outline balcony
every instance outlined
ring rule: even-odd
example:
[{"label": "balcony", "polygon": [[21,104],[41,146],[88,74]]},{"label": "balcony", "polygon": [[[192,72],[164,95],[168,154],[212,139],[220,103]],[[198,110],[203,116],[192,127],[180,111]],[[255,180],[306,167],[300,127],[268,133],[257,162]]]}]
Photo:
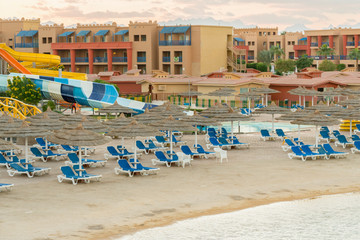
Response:
[{"label": "balcony", "polygon": [[39,46],[39,44],[37,43],[16,43],[15,46],[15,48],[38,48]]},{"label": "balcony", "polygon": [[146,57],[137,57],[137,62],[146,62]]},{"label": "balcony", "polygon": [[182,56],[178,56],[180,57],[174,57],[174,62],[177,63],[181,63],[182,61]]},{"label": "balcony", "polygon": [[107,62],[107,57],[94,57],[93,62],[96,63],[100,63]]},{"label": "balcony", "polygon": [[80,64],[80,62],[85,63],[89,62],[89,61],[88,57],[76,57],[75,60],[75,62],[79,62]]},{"label": "balcony", "polygon": [[189,46],[191,45],[191,41],[189,40],[171,40],[173,41],[169,40],[171,41],[159,41],[159,46]]},{"label": "balcony", "polygon": [[115,62],[127,62],[127,57],[112,57],[112,61]]},{"label": "balcony", "polygon": [[311,42],[311,47],[318,47],[318,43],[316,42],[312,43]]},{"label": "balcony", "polygon": [[355,42],[348,42],[347,41],[346,46],[355,46]]},{"label": "balcony", "polygon": [[69,57],[65,57],[67,58],[61,58],[61,63],[67,63],[71,62],[71,58]]},{"label": "balcony", "polygon": [[170,57],[163,57],[163,62],[170,62]]},{"label": "balcony", "polygon": [[346,55],[340,55],[340,60],[353,60],[349,58],[350,57]]},{"label": "balcony", "polygon": [[329,42],[322,42],[322,45],[326,45],[329,46]]}]

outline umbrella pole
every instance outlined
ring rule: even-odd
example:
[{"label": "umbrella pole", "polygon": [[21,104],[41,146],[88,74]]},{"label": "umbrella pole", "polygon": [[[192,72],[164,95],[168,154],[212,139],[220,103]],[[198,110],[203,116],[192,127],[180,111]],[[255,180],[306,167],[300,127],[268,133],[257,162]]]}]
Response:
[{"label": "umbrella pole", "polygon": [[299,106],[301,106],[301,95],[299,95]]},{"label": "umbrella pole", "polygon": [[268,106],[268,94],[266,94],[265,97],[265,106]]},{"label": "umbrella pole", "polygon": [[274,132],[274,114],[272,114],[272,132]]},{"label": "umbrella pole", "polygon": [[171,159],[173,159],[172,154],[173,149],[172,142],[172,131],[169,131],[170,135],[170,153]]},{"label": "umbrella pole", "polygon": [[[28,139],[29,138],[25,137],[25,162],[28,163]],[[28,169],[28,164],[26,164],[26,169]]]},{"label": "umbrella pole", "polygon": [[240,134],[240,129],[241,131],[240,123],[242,122],[238,121],[238,134]]},{"label": "umbrella pole", "polygon": [[317,149],[318,145],[318,127],[316,124],[316,142],[315,146]]},{"label": "umbrella pole", "polygon": [[231,138],[233,142],[233,121],[231,121]]},{"label": "umbrella pole", "polygon": [[134,167],[138,166],[137,165],[137,154],[136,143],[136,139],[134,136]]},{"label": "umbrella pole", "polygon": [[312,106],[314,106],[314,96],[312,96]]},{"label": "umbrella pole", "polygon": [[[13,139],[14,138],[10,137],[10,142],[13,143]],[[15,155],[13,154],[13,150],[12,148],[10,152],[12,154],[10,155]]]},{"label": "umbrella pole", "polygon": [[352,120],[348,120],[350,121],[350,130],[349,128],[350,132],[350,136],[349,134],[350,138],[352,135]]},{"label": "umbrella pole", "polygon": [[195,131],[195,148],[197,148],[197,131],[198,129],[196,124],[195,126],[196,130]]},{"label": "umbrella pole", "polygon": [[250,107],[251,103],[250,102],[250,98],[248,96],[248,115],[250,115]]},{"label": "umbrella pole", "polygon": [[79,175],[82,176],[82,166],[83,168],[82,163],[82,149],[81,148],[83,147],[79,146],[78,145],[79,151]]},{"label": "umbrella pole", "polygon": [[300,125],[298,125],[298,140],[300,140]]}]

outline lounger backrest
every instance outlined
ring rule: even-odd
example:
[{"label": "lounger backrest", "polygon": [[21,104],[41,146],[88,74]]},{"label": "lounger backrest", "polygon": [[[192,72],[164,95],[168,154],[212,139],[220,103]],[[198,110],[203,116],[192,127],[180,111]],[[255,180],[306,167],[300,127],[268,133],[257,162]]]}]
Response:
[{"label": "lounger backrest", "polygon": [[155,155],[159,160],[163,160],[164,161],[168,160],[165,155],[162,151],[155,151]]},{"label": "lounger backrest", "polygon": [[[76,172],[77,173],[79,173],[79,171],[78,171],[80,167],[80,165],[76,164],[72,166],[73,168]],[[83,167],[82,170],[83,168],[82,173],[82,175],[87,174],[86,169],[85,171]]]},{"label": "lounger backrest", "polygon": [[199,144],[197,144],[196,149],[197,147],[197,152],[200,153],[205,153],[206,152],[203,147]]},{"label": "lounger backrest", "polygon": [[209,138],[210,143],[215,146],[219,146],[220,144],[216,138],[210,137],[212,138]]},{"label": "lounger backrest", "polygon": [[184,146],[181,146],[181,151],[187,155],[193,154],[192,153],[192,152],[190,148],[186,145],[182,145]]},{"label": "lounger backrest", "polygon": [[276,133],[279,137],[284,137],[285,135],[285,134],[282,129],[275,129]]},{"label": "lounger backrest", "polygon": [[150,142],[149,143],[149,148],[153,149],[158,148],[152,141]]},{"label": "lounger backrest", "polygon": [[320,131],[320,134],[322,138],[330,138],[330,137],[327,131],[322,131],[324,130]]},{"label": "lounger backrest", "polygon": [[76,174],[73,169],[69,166],[63,166],[60,168],[62,172],[67,178],[71,178],[76,176]]},{"label": "lounger backrest", "polygon": [[215,137],[216,139],[217,135],[216,137],[216,132],[208,132],[208,136],[211,137]]},{"label": "lounger backrest", "polygon": [[233,138],[233,144],[241,144],[237,138]]},{"label": "lounger backrest", "polygon": [[167,151],[167,155],[168,155],[170,159],[174,160],[178,160],[179,158],[177,154],[176,155],[175,151],[172,151],[173,154],[171,156],[170,151]]},{"label": "lounger backrest", "polygon": [[333,134],[336,138],[338,135],[341,135],[339,131],[337,130],[333,130]]},{"label": "lounger backrest", "polygon": [[329,154],[324,148],[322,145],[319,145],[318,148],[318,153],[323,154]]},{"label": "lounger backrest", "polygon": [[348,143],[348,142],[345,136],[343,135],[338,135],[337,137],[340,143]]},{"label": "lounger backrest", "polygon": [[360,141],[354,141],[354,146],[358,149],[360,150]]},{"label": "lounger backrest", "polygon": [[14,169],[18,171],[23,171],[21,172],[28,171],[23,167],[21,166],[17,163],[11,163],[10,166],[11,167]]},{"label": "lounger backrest", "polygon": [[8,163],[7,159],[1,154],[0,155],[0,163],[4,164]]},{"label": "lounger backrest", "polygon": [[44,155],[42,154],[41,153],[37,148],[33,147],[29,149],[31,150],[30,151],[37,157],[41,157]]},{"label": "lounger backrest", "polygon": [[208,132],[216,132],[215,128],[208,128]]},{"label": "lounger backrest", "polygon": [[107,149],[110,154],[114,156],[120,155],[119,154],[119,153],[115,148],[114,146],[107,146]]},{"label": "lounger backrest", "polygon": [[356,141],[360,140],[360,137],[357,135],[352,135],[352,140],[354,141]]},{"label": "lounger backrest", "polygon": [[41,146],[46,146],[45,142],[43,138],[35,138],[36,142]]},{"label": "lounger backrest", "polygon": [[326,152],[330,153],[328,154],[335,152],[331,146],[330,144],[323,144],[323,146]]},{"label": "lounger backrest", "polygon": [[308,145],[302,145],[301,148],[306,154],[313,154],[313,153],[309,147]]},{"label": "lounger backrest", "polygon": [[163,136],[155,136],[155,139],[160,143],[165,143],[166,142]]},{"label": "lounger backrest", "polygon": [[172,135],[172,142],[178,142],[178,140],[174,137],[176,136]]},{"label": "lounger backrest", "polygon": [[126,170],[130,170],[132,169],[128,162],[126,160],[122,159],[120,159],[119,161],[118,159],[118,163],[121,168],[126,171]]},{"label": "lounger backrest", "polygon": [[142,150],[146,149],[146,148],[143,143],[139,140],[137,140],[136,143],[137,148]]},{"label": "lounger backrest", "polygon": [[360,124],[356,124],[355,127],[356,125],[357,130],[360,130]]},{"label": "lounger backrest", "polygon": [[299,146],[295,146],[291,147],[291,150],[297,155],[304,155],[304,154],[301,150]]},{"label": "lounger backrest", "polygon": [[68,153],[68,158],[69,158],[71,162],[76,163],[80,162],[79,161],[79,160],[78,156],[74,153]]},{"label": "lounger backrest", "polygon": [[71,149],[72,148],[68,145],[60,145],[62,146],[64,150],[69,151],[73,151],[75,150]]},{"label": "lounger backrest", "polygon": [[263,137],[270,137],[270,135],[268,131],[269,130],[263,129],[261,129],[260,132]]},{"label": "lounger backrest", "polygon": [[320,130],[320,131],[324,131],[329,133],[330,131],[328,127],[326,126],[322,126]]},{"label": "lounger backrest", "polygon": [[225,138],[221,137],[219,137],[218,140],[221,144],[229,144]]}]

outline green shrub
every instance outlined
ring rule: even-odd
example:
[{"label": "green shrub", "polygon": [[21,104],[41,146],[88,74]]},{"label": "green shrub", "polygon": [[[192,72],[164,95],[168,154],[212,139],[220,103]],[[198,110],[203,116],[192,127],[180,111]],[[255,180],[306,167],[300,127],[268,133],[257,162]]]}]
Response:
[{"label": "green shrub", "polygon": [[344,64],[339,64],[336,66],[336,70],[339,71],[340,71],[346,68],[346,65]]},{"label": "green shrub", "polygon": [[45,104],[43,105],[42,110],[43,112],[47,110],[48,108],[49,106],[51,110],[54,111],[56,106],[54,102],[51,100],[50,100]]},{"label": "green shrub", "polygon": [[265,63],[260,62],[256,64],[256,69],[262,72],[267,72],[267,67]]},{"label": "green shrub", "polygon": [[336,67],[336,63],[335,65],[332,61],[326,60],[322,60],[324,61],[320,64],[319,65],[319,70],[324,71],[335,71]]},{"label": "green shrub", "polygon": [[36,86],[29,78],[16,76],[12,80],[8,79],[8,89],[5,93],[12,98],[14,98],[29,104],[37,105],[40,101],[42,98],[41,91],[40,93],[40,88],[36,88]]}]

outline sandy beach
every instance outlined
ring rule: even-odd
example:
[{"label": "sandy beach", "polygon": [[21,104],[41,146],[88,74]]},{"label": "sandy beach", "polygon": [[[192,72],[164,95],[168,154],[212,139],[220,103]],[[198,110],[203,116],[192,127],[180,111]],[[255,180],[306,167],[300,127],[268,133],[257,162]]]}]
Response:
[{"label": "sandy beach", "polygon": [[[0,193],[0,239],[114,239],[142,229],[169,224],[179,220],[205,215],[227,212],[278,201],[291,200],[314,197],[321,195],[350,192],[358,192],[360,188],[360,154],[350,154],[344,159],[319,160],[311,161],[291,160],[281,148],[282,140],[262,142],[259,133],[237,135],[240,140],[251,144],[250,149],[232,150],[228,152],[229,162],[219,163],[214,158],[194,160],[191,167],[187,166],[184,168],[175,166],[168,168],[164,165],[158,165],[161,169],[158,175],[128,177],[127,175],[115,175],[114,168],[117,164],[115,160],[109,160],[105,167],[90,168],[86,171],[95,174],[102,174],[102,181],[74,186],[69,182],[59,184],[56,178],[64,161],[36,162],[36,166],[52,167],[50,174],[30,179],[25,176],[9,177],[5,168],[0,168],[0,183],[15,183],[13,191]],[[120,144],[120,140],[115,140],[109,144],[97,147],[96,153],[90,158],[103,159],[106,146]],[[302,131],[301,136],[305,143],[315,143],[314,127],[308,131]],[[144,166],[150,166],[154,154],[147,155],[143,154],[141,160]],[[182,139],[193,145],[194,136],[186,135]],[[201,145],[205,146],[204,135],[199,137]],[[126,146],[130,149],[131,141],[126,139]],[[261,116],[257,121],[270,118]],[[344,149],[335,147],[332,143],[334,149],[341,151]],[[297,136],[297,132],[289,135]],[[350,148],[344,151],[350,152]]]}]

